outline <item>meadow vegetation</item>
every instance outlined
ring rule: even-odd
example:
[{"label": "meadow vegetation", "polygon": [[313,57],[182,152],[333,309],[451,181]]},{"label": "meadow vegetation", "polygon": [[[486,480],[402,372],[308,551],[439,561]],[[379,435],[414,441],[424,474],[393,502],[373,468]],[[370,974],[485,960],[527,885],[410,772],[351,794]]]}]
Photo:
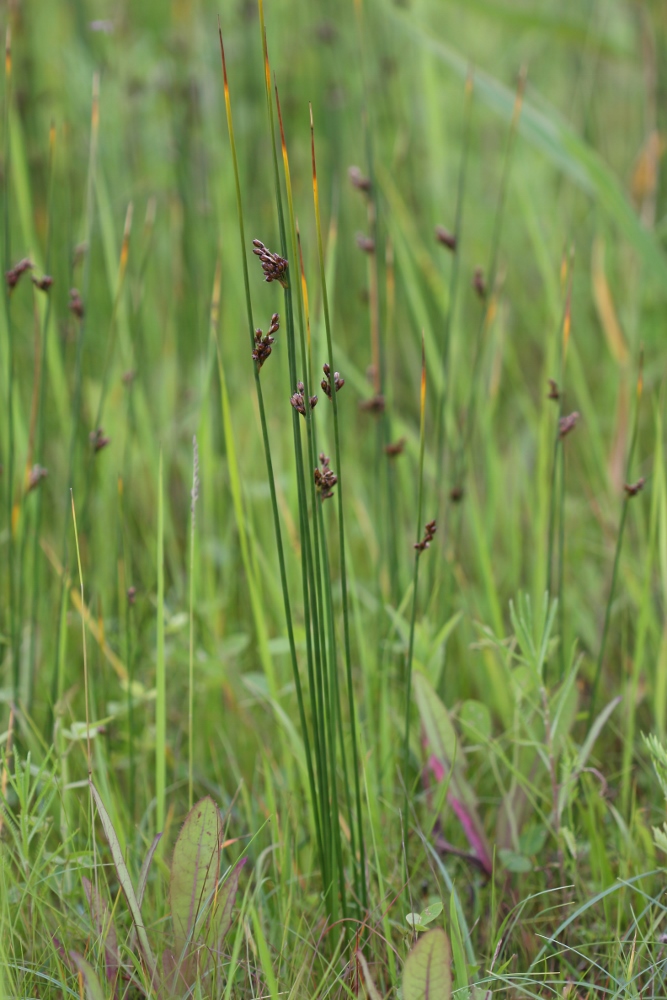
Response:
[{"label": "meadow vegetation", "polygon": [[659,998],[667,996],[665,875],[667,772],[667,476],[664,447],[667,190],[663,162],[667,124],[667,10],[659,0],[448,0],[310,0],[129,2],[9,0],[1,14],[6,40],[0,155],[3,294],[0,333],[0,995],[10,997],[438,998],[553,997]]}]

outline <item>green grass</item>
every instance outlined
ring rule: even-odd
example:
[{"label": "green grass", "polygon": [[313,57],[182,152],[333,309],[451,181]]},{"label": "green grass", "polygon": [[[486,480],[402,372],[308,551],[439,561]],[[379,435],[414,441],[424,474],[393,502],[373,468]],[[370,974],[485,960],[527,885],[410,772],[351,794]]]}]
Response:
[{"label": "green grass", "polygon": [[[667,18],[660,3],[418,0],[216,5],[206,0],[103,5],[32,2],[2,12],[11,50],[2,87],[0,185],[4,304],[0,316],[0,996],[398,997],[419,1000],[423,956],[431,954],[456,996],[663,998],[667,993],[664,887],[664,752],[666,710],[667,486],[664,445],[667,195],[660,137],[667,132]],[[284,284],[265,281],[253,239],[288,261]],[[267,332],[277,312],[280,324],[261,369],[252,359],[256,326]],[[445,927],[449,952],[420,932]],[[427,549],[415,548],[433,517],[438,528]],[[434,237],[436,224],[456,235],[453,250]],[[332,498],[313,478],[333,470]],[[559,421],[577,410],[580,421],[564,436]],[[289,402],[303,381],[304,415]],[[13,278],[10,270],[26,257],[34,266]]]}]

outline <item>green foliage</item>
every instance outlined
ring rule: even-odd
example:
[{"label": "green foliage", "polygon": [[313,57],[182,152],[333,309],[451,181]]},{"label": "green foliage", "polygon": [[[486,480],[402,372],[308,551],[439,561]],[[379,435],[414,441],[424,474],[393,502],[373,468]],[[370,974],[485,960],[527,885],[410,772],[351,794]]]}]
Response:
[{"label": "green foliage", "polygon": [[667,500],[664,455],[665,171],[667,22],[662,4],[639,0],[592,4],[362,0],[340,10],[321,0],[272,5],[132,1],[108,16],[95,0],[6,5],[0,18],[9,51],[0,101],[0,629],[0,995],[15,996],[371,997],[449,996],[666,996],[662,854],[666,848]]},{"label": "green foliage", "polygon": [[420,938],[410,952],[406,960],[403,975],[403,1000],[449,1000],[452,994],[451,967],[451,951],[448,937],[443,928],[437,928],[428,932]]}]

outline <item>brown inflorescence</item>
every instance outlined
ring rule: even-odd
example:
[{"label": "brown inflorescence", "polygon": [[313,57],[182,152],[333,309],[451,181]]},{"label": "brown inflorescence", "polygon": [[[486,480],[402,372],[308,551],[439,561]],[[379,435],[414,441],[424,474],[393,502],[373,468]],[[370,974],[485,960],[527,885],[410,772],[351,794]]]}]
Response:
[{"label": "brown inflorescence", "polygon": [[357,166],[350,166],[348,170],[348,176],[351,183],[356,189],[366,193],[370,193],[372,185],[370,179],[362,174],[361,169]]},{"label": "brown inflorescence", "polygon": [[437,530],[436,521],[432,520],[425,525],[425,534],[421,541],[414,543],[414,548],[420,553],[427,549],[432,541]]},{"label": "brown inflorescence", "polygon": [[287,260],[276,253],[272,252],[259,240],[255,239],[253,242],[253,253],[259,258],[265,277],[266,282],[278,281],[284,289],[288,287],[287,283],[286,274],[289,265]]},{"label": "brown inflorescence", "polygon": [[455,252],[457,247],[457,240],[456,235],[447,230],[446,228],[440,225],[435,225],[435,235],[437,242],[453,252]]},{"label": "brown inflorescence", "polygon": [[570,433],[576,426],[580,418],[579,412],[575,411],[570,414],[562,417],[559,421],[559,437],[562,439]]},{"label": "brown inflorescence", "polygon": [[260,369],[271,354],[274,341],[274,335],[279,329],[280,323],[278,314],[274,313],[271,319],[271,323],[268,331],[265,336],[261,329],[256,329],[254,337],[254,348],[252,354],[252,358]]},{"label": "brown inflorescence", "polygon": [[317,468],[314,471],[314,478],[316,489],[323,501],[333,496],[333,488],[336,484],[338,478],[330,468],[330,458],[321,452],[319,457],[320,461],[321,469]]},{"label": "brown inflorescence", "polygon": [[641,478],[632,484],[625,484],[624,489],[629,499],[630,498],[636,496],[643,488],[645,484],[645,477],[639,477]]},{"label": "brown inflorescence", "polygon": [[474,272],[472,285],[478,296],[483,302],[486,298],[487,290],[485,277],[481,267],[476,267]]},{"label": "brown inflorescence", "polygon": [[96,453],[107,447],[110,443],[110,438],[104,435],[104,432],[102,428],[97,428],[96,430],[90,433],[89,438],[95,452]]},{"label": "brown inflorescence", "polygon": [[72,288],[70,292],[69,309],[78,319],[82,319],[84,315],[84,306],[79,292],[76,288]]},{"label": "brown inflorescence", "polygon": [[384,451],[389,458],[394,458],[403,453],[405,445],[405,438],[402,438],[397,441],[386,445]]},{"label": "brown inflorescence", "polygon": [[29,493],[39,486],[42,480],[48,476],[48,470],[38,464],[35,464],[30,471],[28,478],[27,491]]},{"label": "brown inflorescence", "polygon": [[551,378],[548,379],[549,387],[549,392],[546,397],[551,400],[558,401],[560,398],[560,392],[557,384],[555,380]]},{"label": "brown inflorescence", "polygon": [[[332,385],[331,370],[329,364],[325,363],[323,366],[323,370],[325,377],[320,383],[322,389],[330,400],[332,397]],[[336,393],[345,385],[345,379],[341,377],[339,372],[334,372],[333,381],[333,386]]]},{"label": "brown inflorescence", "polygon": [[53,278],[49,275],[45,275],[41,278],[37,278],[33,276],[32,279],[33,284],[40,290],[44,292],[48,292],[53,284]]},{"label": "brown inflorescence", "polygon": [[359,409],[364,412],[368,412],[374,415],[379,415],[385,410],[385,397],[381,394],[376,394],[376,395],[359,403]]},{"label": "brown inflorescence", "polygon": [[[305,390],[304,383],[300,381],[297,384],[296,392],[291,396],[290,401],[291,404],[298,413],[305,417],[306,416],[305,397]],[[318,398],[315,394],[309,398],[309,404],[312,411],[317,404]]]},{"label": "brown inflorescence", "polygon": [[357,233],[356,238],[357,245],[359,249],[368,254],[374,253],[375,249],[375,243],[373,239],[361,233]]},{"label": "brown inflorescence", "polygon": [[26,271],[31,270],[34,266],[29,258],[24,258],[7,271],[5,275],[8,288],[13,291],[20,278]]}]

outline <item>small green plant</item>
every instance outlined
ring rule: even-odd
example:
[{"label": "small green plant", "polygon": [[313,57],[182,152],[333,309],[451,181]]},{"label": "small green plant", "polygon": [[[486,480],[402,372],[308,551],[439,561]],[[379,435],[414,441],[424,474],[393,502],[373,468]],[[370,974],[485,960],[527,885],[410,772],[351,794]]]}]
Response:
[{"label": "small green plant", "polygon": [[[143,960],[145,977],[158,996],[165,997],[187,994],[196,985],[212,996],[224,980],[224,970],[227,960],[223,947],[232,925],[234,907],[240,875],[245,859],[225,872],[221,872],[223,830],[219,810],[211,798],[207,797],[196,803],[188,814],[175,844],[170,868],[169,897],[173,945],[164,950],[159,961],[153,954],[142,913],[142,901],[156,842],[143,867],[138,890],[133,885],[116,832],[99,794],[91,783],[91,789],[110,848],[117,877],[129,910]],[[103,943],[106,959],[106,975],[112,990],[116,991],[118,976],[134,981],[132,967],[122,964],[109,912],[98,889],[86,879],[86,890],[94,922]],[[82,970],[92,998],[102,993],[93,969],[76,956],[75,960]]]}]

